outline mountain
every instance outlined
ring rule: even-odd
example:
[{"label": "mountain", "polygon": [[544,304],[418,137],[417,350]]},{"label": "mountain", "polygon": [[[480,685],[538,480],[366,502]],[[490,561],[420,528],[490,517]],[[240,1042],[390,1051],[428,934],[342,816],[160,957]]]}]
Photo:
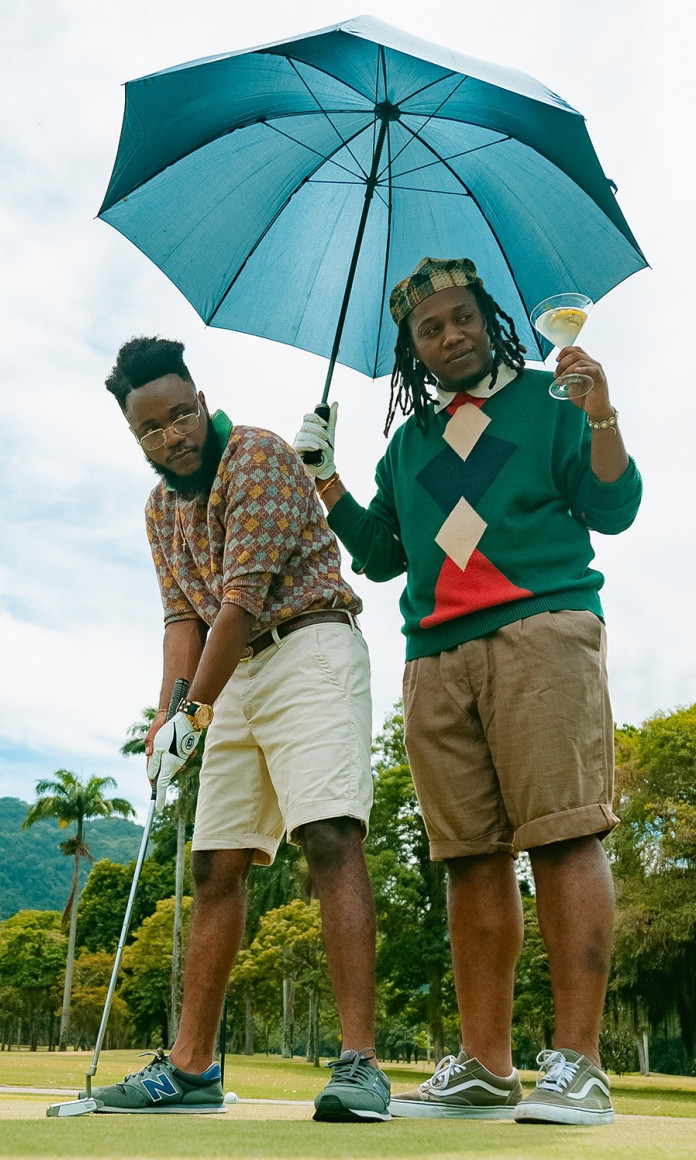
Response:
[{"label": "mountain", "polygon": [[[0,801],[0,920],[6,919],[21,909],[50,909],[62,911],[68,899],[74,861],[61,853],[59,844],[74,833],[74,825],[62,831],[55,820],[39,821],[26,831],[21,828],[30,804],[16,798],[2,797]],[[106,857],[114,862],[126,864],[136,857],[144,828],[123,818],[92,819],[85,826],[86,842],[96,862]],[[81,869],[82,885],[88,874],[91,863],[84,859]]]}]

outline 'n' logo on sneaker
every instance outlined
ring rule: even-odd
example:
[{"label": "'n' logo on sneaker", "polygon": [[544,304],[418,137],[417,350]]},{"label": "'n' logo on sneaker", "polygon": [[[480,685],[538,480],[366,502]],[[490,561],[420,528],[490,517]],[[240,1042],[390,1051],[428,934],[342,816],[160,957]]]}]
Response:
[{"label": "'n' logo on sneaker", "polygon": [[170,1096],[179,1094],[178,1090],[166,1072],[162,1072],[153,1077],[144,1078],[141,1082],[153,1102],[158,1102],[165,1096]]}]

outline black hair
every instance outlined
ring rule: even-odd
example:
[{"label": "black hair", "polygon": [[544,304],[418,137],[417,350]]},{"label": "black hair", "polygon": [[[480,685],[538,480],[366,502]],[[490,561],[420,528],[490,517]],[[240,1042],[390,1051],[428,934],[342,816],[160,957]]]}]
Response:
[{"label": "black hair", "polygon": [[[414,413],[419,430],[425,431],[428,424],[428,403],[433,400],[426,386],[436,386],[436,379],[415,355],[407,315],[399,325],[391,383],[389,407],[384,432],[387,436],[398,408],[405,416]],[[472,292],[482,315],[493,353],[493,362],[490,387],[495,385],[499,366],[504,363],[519,372],[524,369],[524,356],[526,349],[520,342],[513,319],[507,315],[485,289],[481,280],[477,279],[466,287]]]},{"label": "black hair", "polygon": [[122,410],[125,410],[125,400],[131,391],[168,374],[174,374],[187,381],[192,381],[191,376],[183,360],[184,343],[178,341],[143,336],[132,338],[120,347],[115,364],[105,383],[107,390],[115,396]]}]

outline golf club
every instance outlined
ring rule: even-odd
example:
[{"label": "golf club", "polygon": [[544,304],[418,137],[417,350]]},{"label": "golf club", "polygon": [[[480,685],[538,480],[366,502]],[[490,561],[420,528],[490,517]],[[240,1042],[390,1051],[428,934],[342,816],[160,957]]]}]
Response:
[{"label": "golf club", "polygon": [[[91,1095],[91,1081],[96,1072],[120,965],[122,953],[128,933],[135,895],[149,839],[155,812],[156,780],[152,786],[151,800],[138,855],[109,986],[91,1064],[86,1074],[85,1097],[67,1102],[54,1104],[48,1107],[46,1113],[47,1117],[61,1117],[82,1115],[98,1111],[100,1105]],[[167,715],[167,720],[174,715],[181,700],[185,696],[190,683],[181,677],[174,684]]]}]

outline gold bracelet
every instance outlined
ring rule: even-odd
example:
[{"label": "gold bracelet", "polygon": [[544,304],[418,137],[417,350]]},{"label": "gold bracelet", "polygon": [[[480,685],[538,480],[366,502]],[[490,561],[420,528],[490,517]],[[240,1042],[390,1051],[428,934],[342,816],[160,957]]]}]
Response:
[{"label": "gold bracelet", "polygon": [[324,485],[321,489],[317,488],[317,493],[320,498],[324,495],[323,494],[337,483],[340,482],[340,478],[337,472],[334,472],[324,484]]},{"label": "gold bracelet", "polygon": [[618,412],[614,407],[612,416],[605,419],[597,421],[591,419],[588,413],[586,416],[587,425],[593,430],[603,430],[610,429],[615,436],[617,432],[616,426],[618,418]]}]

